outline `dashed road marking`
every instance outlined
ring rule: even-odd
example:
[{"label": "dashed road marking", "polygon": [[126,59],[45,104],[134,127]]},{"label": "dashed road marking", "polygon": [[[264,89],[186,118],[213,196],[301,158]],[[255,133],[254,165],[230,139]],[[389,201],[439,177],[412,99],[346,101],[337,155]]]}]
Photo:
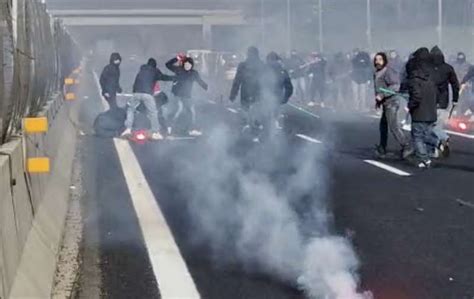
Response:
[{"label": "dashed road marking", "polygon": [[288,105],[293,108],[304,113],[309,115],[315,118],[319,119],[320,117],[320,116],[313,113],[305,109],[290,103]]},{"label": "dashed road marking", "polygon": [[228,111],[232,113],[237,114],[239,113],[238,110],[237,110],[233,108],[227,108]]},{"label": "dashed road marking", "polygon": [[[131,198],[139,223],[153,271],[157,281],[161,298],[172,299],[179,298],[196,299],[201,297],[190,274],[169,227],[144,175],[137,159],[128,141],[118,139],[114,139],[115,146],[122,166],[123,172]],[[97,86],[100,90],[99,80],[97,75],[94,71],[94,75]],[[107,102],[102,98],[104,109],[108,106]]]},{"label": "dashed road marking", "polygon": [[385,170],[398,175],[401,176],[411,176],[411,174],[394,167],[377,161],[371,160],[364,160],[364,162]]},{"label": "dashed road marking", "polygon": [[314,143],[318,144],[322,144],[322,142],[321,141],[316,139],[303,134],[296,134],[296,136],[304,140]]}]

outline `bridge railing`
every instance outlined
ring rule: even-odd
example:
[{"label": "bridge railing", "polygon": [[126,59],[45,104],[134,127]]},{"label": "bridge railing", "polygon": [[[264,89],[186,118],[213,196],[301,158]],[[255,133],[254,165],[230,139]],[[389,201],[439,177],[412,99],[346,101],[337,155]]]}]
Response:
[{"label": "bridge railing", "polygon": [[38,0],[0,0],[0,144],[4,143],[13,135],[17,134],[20,130],[22,118],[26,116],[35,116],[44,106],[54,93],[61,90],[65,79],[79,64],[80,59],[79,50],[73,39],[58,20],[54,20],[48,13],[45,5]]}]

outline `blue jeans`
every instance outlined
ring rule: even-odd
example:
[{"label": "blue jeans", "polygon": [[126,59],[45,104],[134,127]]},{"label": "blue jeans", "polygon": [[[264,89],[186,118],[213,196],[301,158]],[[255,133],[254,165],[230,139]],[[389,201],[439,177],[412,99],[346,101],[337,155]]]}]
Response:
[{"label": "blue jeans", "polygon": [[134,119],[136,111],[141,102],[143,102],[146,108],[147,112],[147,116],[150,121],[151,125],[151,131],[154,133],[159,132],[158,112],[155,100],[153,96],[148,94],[142,93],[135,93],[132,98],[128,100],[127,105],[127,117],[125,123],[126,129],[132,129],[134,124]]},{"label": "blue jeans", "polygon": [[437,145],[438,140],[436,136],[433,134],[433,130],[436,124],[435,122],[413,122],[412,125],[412,131],[411,131],[416,154],[417,158],[421,161],[430,161],[430,155],[429,153],[434,151],[434,149]]},{"label": "blue jeans", "polygon": [[449,135],[446,132],[444,128],[447,121],[448,121],[449,115],[449,111],[446,109],[438,109],[438,120],[433,132],[437,138],[439,142],[438,143],[442,141],[446,141],[449,139]]}]

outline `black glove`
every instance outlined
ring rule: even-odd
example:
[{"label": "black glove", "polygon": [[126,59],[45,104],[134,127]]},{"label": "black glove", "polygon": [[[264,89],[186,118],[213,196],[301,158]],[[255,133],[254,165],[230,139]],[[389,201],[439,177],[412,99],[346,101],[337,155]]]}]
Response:
[{"label": "black glove", "polygon": [[123,91],[121,87],[118,87],[117,92],[118,93],[122,93]]}]

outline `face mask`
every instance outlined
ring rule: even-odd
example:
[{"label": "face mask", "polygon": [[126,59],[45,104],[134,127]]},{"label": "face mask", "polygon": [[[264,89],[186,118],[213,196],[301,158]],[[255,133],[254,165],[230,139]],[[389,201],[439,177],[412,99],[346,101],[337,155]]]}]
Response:
[{"label": "face mask", "polygon": [[465,61],[465,57],[461,56],[458,56],[457,61],[460,62],[464,62]]},{"label": "face mask", "polygon": [[121,61],[119,60],[115,60],[114,63],[116,65],[120,65]]},{"label": "face mask", "polygon": [[187,61],[184,65],[184,69],[187,71],[190,71],[192,68],[192,64],[188,62]]}]

